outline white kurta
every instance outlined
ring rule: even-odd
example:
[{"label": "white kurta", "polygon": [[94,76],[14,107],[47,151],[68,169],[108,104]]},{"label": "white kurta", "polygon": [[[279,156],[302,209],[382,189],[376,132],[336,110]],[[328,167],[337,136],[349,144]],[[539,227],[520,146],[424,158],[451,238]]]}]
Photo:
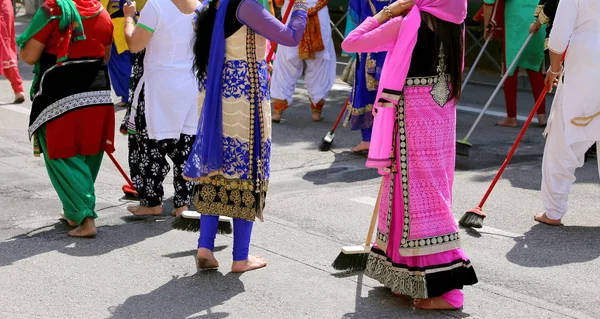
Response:
[{"label": "white kurta", "polygon": [[144,61],[144,74],[140,83],[145,83],[145,112],[148,135],[151,139],[159,140],[168,139],[179,139],[181,134],[196,135],[199,114],[197,110],[198,96],[197,80],[192,70],[193,62],[193,55],[192,46],[194,37],[193,20],[195,14],[183,15],[171,1],[157,0],[149,0],[141,12],[138,26],[153,32],[153,36],[147,46]]},{"label": "white kurta", "polygon": [[[278,46],[277,54],[274,65],[274,69],[271,81],[270,97],[281,100],[287,100],[290,104],[296,87],[296,83],[302,75],[304,68],[304,62],[306,62],[305,81],[309,97],[316,103],[322,99],[326,99],[336,79],[336,54],[332,36],[332,30],[330,24],[330,18],[327,6],[318,11],[321,33],[325,50],[315,53],[315,60],[299,60],[298,47],[292,47]],[[306,0],[309,8],[316,6],[318,0]],[[285,12],[290,0],[286,0],[282,8],[282,12]]]},{"label": "white kurta", "polygon": [[569,191],[575,179],[575,170],[583,165],[585,153],[595,141],[600,141],[600,116],[592,117],[600,112],[600,94],[598,94],[598,77],[600,70],[600,0],[560,0],[549,41],[549,49],[556,53],[561,53],[568,49],[564,67],[564,77],[557,90],[547,128],[547,139],[543,163],[542,198],[548,217],[552,219],[561,219],[566,212]]}]

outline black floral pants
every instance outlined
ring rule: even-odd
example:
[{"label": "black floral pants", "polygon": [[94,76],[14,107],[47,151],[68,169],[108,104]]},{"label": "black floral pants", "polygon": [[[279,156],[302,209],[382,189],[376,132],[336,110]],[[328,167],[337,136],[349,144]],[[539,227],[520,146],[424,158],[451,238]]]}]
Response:
[{"label": "black floral pants", "polygon": [[164,195],[163,182],[171,168],[166,158],[168,156],[173,162],[174,207],[178,208],[190,205],[193,188],[193,183],[185,180],[182,175],[184,167],[195,140],[195,136],[182,134],[179,139],[167,139],[158,141],[149,138],[147,133],[145,115],[144,88],[142,88],[139,98],[137,110],[135,116],[136,134],[129,134],[129,157],[130,173],[134,186],[140,197],[140,206],[154,207],[162,204],[162,200]]}]

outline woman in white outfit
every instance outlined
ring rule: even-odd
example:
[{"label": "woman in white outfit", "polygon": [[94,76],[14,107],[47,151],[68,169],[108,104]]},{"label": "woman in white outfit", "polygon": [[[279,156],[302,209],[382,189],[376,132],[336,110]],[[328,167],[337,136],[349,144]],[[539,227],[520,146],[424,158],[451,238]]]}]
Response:
[{"label": "woman in white outfit", "polygon": [[[543,161],[542,200],[545,210],[534,217],[536,221],[555,226],[559,225],[568,208],[568,197],[572,184],[576,179],[574,175],[576,168],[583,166],[585,153],[596,141],[600,141],[600,95],[597,91],[597,78],[600,71],[600,0],[560,0],[549,42],[549,48],[551,60],[551,66],[547,73],[546,84],[551,83],[558,86],[547,129],[547,138]],[[567,50],[563,71],[560,59]]]},{"label": "woman in white outfit", "polygon": [[184,166],[195,140],[199,115],[197,110],[198,96],[197,81],[192,69],[193,57],[192,44],[194,37],[194,31],[192,25],[194,17],[193,11],[189,14],[183,14],[178,8],[186,4],[179,0],[149,0],[141,11],[139,22],[134,22],[135,2],[124,6],[125,22],[125,37],[131,52],[139,52],[145,49],[145,55],[143,59],[143,73],[134,95],[134,104],[137,108],[132,116],[135,125],[134,134],[129,135],[130,168],[132,180],[140,198],[140,205],[129,207],[129,211],[137,216],[152,215],[163,215],[162,202],[164,194],[162,183],[170,170],[170,166],[166,159],[167,155],[173,162],[174,210],[171,215],[179,215],[190,206],[193,183],[185,180],[182,175]]},{"label": "woman in white outfit", "polygon": [[[297,82],[304,72],[304,77],[311,105],[313,122],[322,120],[321,114],[325,100],[336,79],[336,54],[332,37],[332,31],[330,25],[330,18],[327,5],[329,0],[306,0],[309,7],[306,30],[300,44],[296,47],[278,46],[271,83],[270,93],[273,100],[273,112],[272,119],[275,123],[280,121],[283,113],[292,101]],[[283,2],[282,12],[285,12],[291,1],[276,0],[276,4],[280,7]],[[306,62],[306,69],[303,68]]]}]

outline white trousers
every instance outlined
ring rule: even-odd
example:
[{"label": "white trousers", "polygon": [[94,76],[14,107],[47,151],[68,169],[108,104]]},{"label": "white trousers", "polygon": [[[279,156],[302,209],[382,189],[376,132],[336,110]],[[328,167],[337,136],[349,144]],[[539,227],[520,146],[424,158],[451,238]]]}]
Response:
[{"label": "white trousers", "polygon": [[304,76],[309,98],[316,104],[322,99],[325,100],[328,94],[335,82],[336,76],[336,63],[334,46],[325,44],[325,50],[329,50],[329,59],[316,58],[315,60],[303,60],[299,59],[297,54],[288,54],[288,50],[297,50],[297,48],[286,48],[287,50],[279,50],[274,64],[274,69],[271,81],[271,97],[280,100],[285,100],[291,104],[297,81],[300,79],[304,70],[304,63],[306,63],[306,68]]},{"label": "white trousers", "polygon": [[551,219],[562,219],[566,213],[568,208],[568,198],[571,186],[576,181],[575,170],[584,165],[585,154],[596,141],[585,141],[577,142],[571,145],[567,145],[564,132],[564,126],[561,112],[557,112],[557,116],[548,133],[544,153],[542,167],[542,188],[541,195],[546,214]]}]

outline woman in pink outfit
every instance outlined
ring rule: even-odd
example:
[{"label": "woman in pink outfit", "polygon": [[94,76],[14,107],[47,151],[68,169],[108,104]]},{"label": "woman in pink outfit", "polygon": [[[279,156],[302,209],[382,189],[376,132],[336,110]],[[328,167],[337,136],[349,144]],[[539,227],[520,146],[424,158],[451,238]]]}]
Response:
[{"label": "woman in pink outfit", "polygon": [[11,0],[0,0],[0,63],[3,63],[0,67],[0,75],[4,75],[10,82],[15,95],[14,103],[23,103],[25,99],[23,92],[23,82],[18,69],[18,64],[16,46],[14,20],[14,12]]},{"label": "woman in pink outfit", "polygon": [[366,275],[379,281],[395,293],[414,298],[414,306],[425,309],[457,309],[463,306],[462,286],[475,284],[477,280],[472,264],[461,249],[458,228],[452,213],[452,191],[455,155],[456,104],[460,96],[464,51],[463,34],[467,0],[399,0],[364,22],[348,35],[341,47],[347,52],[376,52],[387,51],[376,102],[372,140],[367,167],[377,168],[384,177],[381,186],[377,237],[368,261]]}]

